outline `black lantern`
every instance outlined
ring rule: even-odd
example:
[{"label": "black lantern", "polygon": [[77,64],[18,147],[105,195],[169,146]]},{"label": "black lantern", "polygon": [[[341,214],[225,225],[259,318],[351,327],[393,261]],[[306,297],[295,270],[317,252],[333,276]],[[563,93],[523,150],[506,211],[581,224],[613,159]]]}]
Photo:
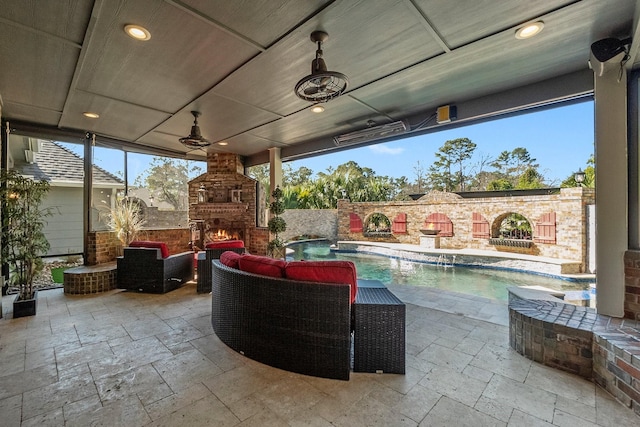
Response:
[{"label": "black lantern", "polygon": [[584,182],[585,178],[585,172],[581,170],[581,168],[580,167],[578,171],[574,173],[574,179],[578,186],[582,186]]}]

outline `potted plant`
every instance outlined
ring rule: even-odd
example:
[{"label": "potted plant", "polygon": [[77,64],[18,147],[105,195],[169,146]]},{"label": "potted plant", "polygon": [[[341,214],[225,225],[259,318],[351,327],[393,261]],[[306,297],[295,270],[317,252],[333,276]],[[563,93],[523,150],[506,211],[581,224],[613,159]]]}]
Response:
[{"label": "potted plant", "polygon": [[268,242],[267,249],[268,255],[274,258],[285,258],[285,246],[283,241],[279,237],[279,233],[286,231],[286,221],[280,216],[285,210],[285,205],[283,200],[282,202],[283,192],[279,187],[277,187],[272,193],[272,201],[269,206],[271,214],[273,215],[269,220],[267,225],[269,230],[274,236],[272,240]]},{"label": "potted plant", "polygon": [[37,299],[37,293],[33,286],[34,278],[43,268],[41,256],[47,253],[50,246],[44,234],[45,218],[52,215],[52,208],[42,208],[41,203],[48,192],[50,187],[49,182],[42,180],[34,180],[23,176],[14,170],[0,171],[0,195],[4,202],[4,208],[2,213],[3,223],[3,242],[1,253],[2,263],[9,265],[9,281],[12,287],[17,288],[17,294],[14,304],[14,318],[32,315],[36,315]]},{"label": "potted plant", "polygon": [[138,202],[130,197],[125,197],[116,202],[115,206],[110,210],[109,221],[109,225],[116,235],[124,247],[128,246],[130,242],[136,239],[145,222]]}]

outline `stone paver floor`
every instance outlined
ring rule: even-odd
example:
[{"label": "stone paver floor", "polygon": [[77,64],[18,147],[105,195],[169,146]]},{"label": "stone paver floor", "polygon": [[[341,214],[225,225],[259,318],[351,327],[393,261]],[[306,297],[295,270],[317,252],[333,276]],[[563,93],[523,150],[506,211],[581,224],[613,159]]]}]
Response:
[{"label": "stone paver floor", "polygon": [[4,318],[0,320],[0,426],[285,426],[546,426],[639,426],[640,418],[588,381],[532,362],[509,349],[507,305],[477,298],[417,287],[390,288],[407,306],[407,375],[352,373],[350,381],[327,380],[290,373],[259,364],[228,349],[214,334],[210,322],[210,294],[198,295],[193,282],[163,296],[116,291],[92,296],[65,296],[61,288],[40,292],[37,316],[12,320],[11,305],[14,296],[3,297]]}]

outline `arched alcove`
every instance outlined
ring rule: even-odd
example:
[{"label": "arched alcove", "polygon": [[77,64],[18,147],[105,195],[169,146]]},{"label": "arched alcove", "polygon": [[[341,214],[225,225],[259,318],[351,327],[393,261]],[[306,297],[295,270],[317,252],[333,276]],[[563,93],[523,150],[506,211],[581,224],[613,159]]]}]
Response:
[{"label": "arched alcove", "polygon": [[391,220],[384,214],[379,212],[375,212],[368,215],[365,219],[363,226],[363,234],[366,236],[370,236],[391,235]]},{"label": "arched alcove", "polygon": [[532,240],[532,226],[530,221],[523,215],[516,212],[508,212],[497,217],[492,224],[491,238],[497,238],[519,240]]}]

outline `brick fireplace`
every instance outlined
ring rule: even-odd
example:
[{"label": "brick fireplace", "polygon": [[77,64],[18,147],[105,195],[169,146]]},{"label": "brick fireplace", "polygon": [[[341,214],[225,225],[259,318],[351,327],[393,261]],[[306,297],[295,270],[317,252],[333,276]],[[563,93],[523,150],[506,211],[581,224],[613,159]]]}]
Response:
[{"label": "brick fireplace", "polygon": [[[232,239],[242,239],[251,253],[265,253],[268,239],[268,232],[266,228],[257,226],[258,216],[264,217],[264,208],[265,204],[263,192],[258,190],[258,185],[257,181],[244,175],[244,167],[239,156],[231,153],[207,153],[207,172],[189,182],[189,214],[192,238],[193,244],[201,248],[208,242]],[[259,197],[261,201],[257,202]]]}]

